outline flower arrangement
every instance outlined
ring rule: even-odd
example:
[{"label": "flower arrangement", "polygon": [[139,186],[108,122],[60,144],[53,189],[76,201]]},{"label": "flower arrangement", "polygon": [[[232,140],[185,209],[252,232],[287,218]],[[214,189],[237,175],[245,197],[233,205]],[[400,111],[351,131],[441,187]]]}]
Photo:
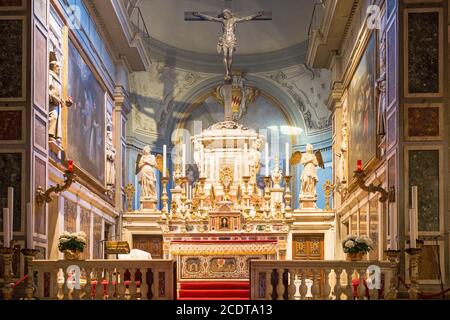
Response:
[{"label": "flower arrangement", "polygon": [[370,238],[366,236],[361,236],[351,235],[344,239],[342,243],[344,252],[350,254],[355,254],[360,253],[365,254],[371,250],[373,249],[373,242]]},{"label": "flower arrangement", "polygon": [[60,252],[64,252],[68,250],[72,251],[73,252],[83,252],[85,248],[86,244],[86,234],[83,232],[70,233],[65,231],[59,238],[59,243],[58,247]]}]

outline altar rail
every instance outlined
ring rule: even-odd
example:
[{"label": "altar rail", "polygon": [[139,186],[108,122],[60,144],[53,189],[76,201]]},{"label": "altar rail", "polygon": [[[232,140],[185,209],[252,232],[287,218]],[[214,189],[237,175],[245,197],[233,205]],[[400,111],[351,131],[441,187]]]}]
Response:
[{"label": "altar rail", "polygon": [[114,300],[172,300],[176,298],[176,262],[171,260],[86,260],[82,261],[52,260],[33,260],[34,280],[38,289],[36,294],[39,299],[53,299],[66,300],[79,299],[84,300],[91,299]]},{"label": "altar rail", "polygon": [[[250,264],[251,294],[252,300],[338,300],[365,299],[396,299],[397,292],[396,287],[396,266],[389,262],[371,261],[354,262],[350,261],[284,261],[252,260]],[[376,278],[372,271],[377,268],[380,272],[376,288],[370,289],[370,285]]]}]

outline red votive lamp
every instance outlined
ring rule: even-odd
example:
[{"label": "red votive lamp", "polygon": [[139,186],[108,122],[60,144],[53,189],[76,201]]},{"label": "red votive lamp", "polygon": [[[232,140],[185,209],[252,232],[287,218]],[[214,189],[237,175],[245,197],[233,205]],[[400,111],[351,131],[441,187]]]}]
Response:
[{"label": "red votive lamp", "polygon": [[362,171],[363,169],[362,160],[357,160],[357,171]]},{"label": "red votive lamp", "polygon": [[73,164],[73,160],[68,160],[68,171],[71,173],[73,173],[74,169]]}]

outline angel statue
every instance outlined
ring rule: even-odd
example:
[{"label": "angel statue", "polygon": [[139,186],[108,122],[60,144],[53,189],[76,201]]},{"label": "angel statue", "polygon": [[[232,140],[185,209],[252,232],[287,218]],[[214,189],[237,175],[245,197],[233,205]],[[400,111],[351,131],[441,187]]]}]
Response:
[{"label": "angel statue", "polygon": [[317,194],[316,191],[316,187],[318,180],[317,171],[317,167],[325,168],[322,155],[319,149],[316,153],[314,153],[312,144],[307,144],[306,148],[306,152],[303,154],[298,151],[293,154],[290,161],[293,166],[299,163],[304,166],[303,171],[301,177],[301,190],[300,197],[315,198]]},{"label": "angel statue", "polygon": [[155,168],[162,172],[162,156],[160,155],[156,156],[150,153],[150,146],[145,146],[143,150],[143,154],[139,154],[137,158],[136,165],[136,175],[140,174],[141,196],[142,199],[155,199],[157,194],[156,191],[156,181]]}]

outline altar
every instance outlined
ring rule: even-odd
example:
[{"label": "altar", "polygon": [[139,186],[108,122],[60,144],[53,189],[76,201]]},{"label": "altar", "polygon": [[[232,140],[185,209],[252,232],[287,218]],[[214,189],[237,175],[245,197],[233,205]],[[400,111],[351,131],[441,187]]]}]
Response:
[{"label": "altar", "polygon": [[187,280],[240,280],[249,279],[249,261],[253,259],[264,260],[277,258],[277,249],[278,245],[277,240],[186,240],[184,241],[172,241],[170,247],[170,252],[177,262],[178,278],[180,281]]}]

